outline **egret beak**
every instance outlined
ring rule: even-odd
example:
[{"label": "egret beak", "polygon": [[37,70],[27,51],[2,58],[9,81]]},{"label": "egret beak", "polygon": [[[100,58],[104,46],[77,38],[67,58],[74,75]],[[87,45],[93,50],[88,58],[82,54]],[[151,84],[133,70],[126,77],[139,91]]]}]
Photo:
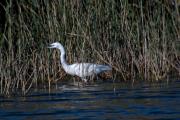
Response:
[{"label": "egret beak", "polygon": [[53,44],[49,44],[51,45],[46,48],[54,48],[54,45]]}]

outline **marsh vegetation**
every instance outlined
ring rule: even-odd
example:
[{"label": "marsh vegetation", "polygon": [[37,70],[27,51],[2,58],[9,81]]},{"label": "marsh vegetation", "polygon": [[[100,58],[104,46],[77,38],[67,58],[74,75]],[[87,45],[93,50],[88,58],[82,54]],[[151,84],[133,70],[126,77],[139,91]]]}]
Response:
[{"label": "marsh vegetation", "polygon": [[178,1],[174,0],[174,2],[167,0],[162,1],[160,0],[147,1],[141,0],[139,1],[123,0],[56,0],[15,0],[6,0],[0,4],[1,11],[0,36],[0,93],[3,95],[14,93],[19,89],[24,95],[33,87],[43,86],[46,88],[50,88],[52,84],[59,82],[68,77],[63,71],[59,63],[59,52],[46,49],[50,42],[60,41],[65,46],[67,53],[67,59],[69,63],[80,62],[85,62],[102,63],[111,65],[113,69],[113,77],[117,77],[121,80],[134,82],[141,80],[154,81],[166,79],[170,75],[174,74],[178,76],[180,75],[180,44],[179,23],[180,19],[179,14],[179,5]]}]

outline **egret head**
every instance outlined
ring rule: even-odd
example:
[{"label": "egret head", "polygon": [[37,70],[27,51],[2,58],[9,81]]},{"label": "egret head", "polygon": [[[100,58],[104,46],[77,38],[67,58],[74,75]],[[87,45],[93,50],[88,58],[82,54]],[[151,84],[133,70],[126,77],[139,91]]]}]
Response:
[{"label": "egret head", "polygon": [[57,42],[50,44],[51,45],[47,48],[58,48],[62,46],[59,42]]}]

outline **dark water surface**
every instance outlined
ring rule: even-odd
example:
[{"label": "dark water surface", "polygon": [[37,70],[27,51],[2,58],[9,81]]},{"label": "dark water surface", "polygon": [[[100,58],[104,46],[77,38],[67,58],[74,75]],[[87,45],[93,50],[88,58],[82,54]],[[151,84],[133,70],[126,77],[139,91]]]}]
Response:
[{"label": "dark water surface", "polygon": [[30,94],[25,97],[18,97],[0,98],[0,120],[25,120],[23,119],[32,120],[30,119],[37,120],[66,119],[96,119],[100,120],[105,119],[119,119],[148,120],[167,120],[180,119],[180,81],[177,81],[169,83],[155,83],[151,84],[147,83],[135,84],[134,85],[125,83],[115,83],[115,84],[107,82],[85,87],[86,88],[79,88],[74,86],[66,85],[61,85],[56,89],[51,91],[51,93],[45,90],[39,90]]}]

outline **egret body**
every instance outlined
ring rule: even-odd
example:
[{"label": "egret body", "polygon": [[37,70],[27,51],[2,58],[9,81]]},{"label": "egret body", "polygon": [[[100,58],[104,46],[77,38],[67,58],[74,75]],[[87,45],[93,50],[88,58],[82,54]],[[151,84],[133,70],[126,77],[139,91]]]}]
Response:
[{"label": "egret body", "polygon": [[88,82],[87,81],[86,77],[89,76],[96,75],[105,71],[109,71],[113,69],[108,65],[102,65],[90,63],[79,63],[69,64],[66,62],[65,55],[65,50],[63,46],[58,42],[56,42],[49,45],[51,46],[47,48],[55,48],[59,49],[61,53],[60,57],[60,61],[64,70],[65,70],[65,72],[69,74],[74,76],[75,75],[81,77],[81,78],[84,82]]}]

